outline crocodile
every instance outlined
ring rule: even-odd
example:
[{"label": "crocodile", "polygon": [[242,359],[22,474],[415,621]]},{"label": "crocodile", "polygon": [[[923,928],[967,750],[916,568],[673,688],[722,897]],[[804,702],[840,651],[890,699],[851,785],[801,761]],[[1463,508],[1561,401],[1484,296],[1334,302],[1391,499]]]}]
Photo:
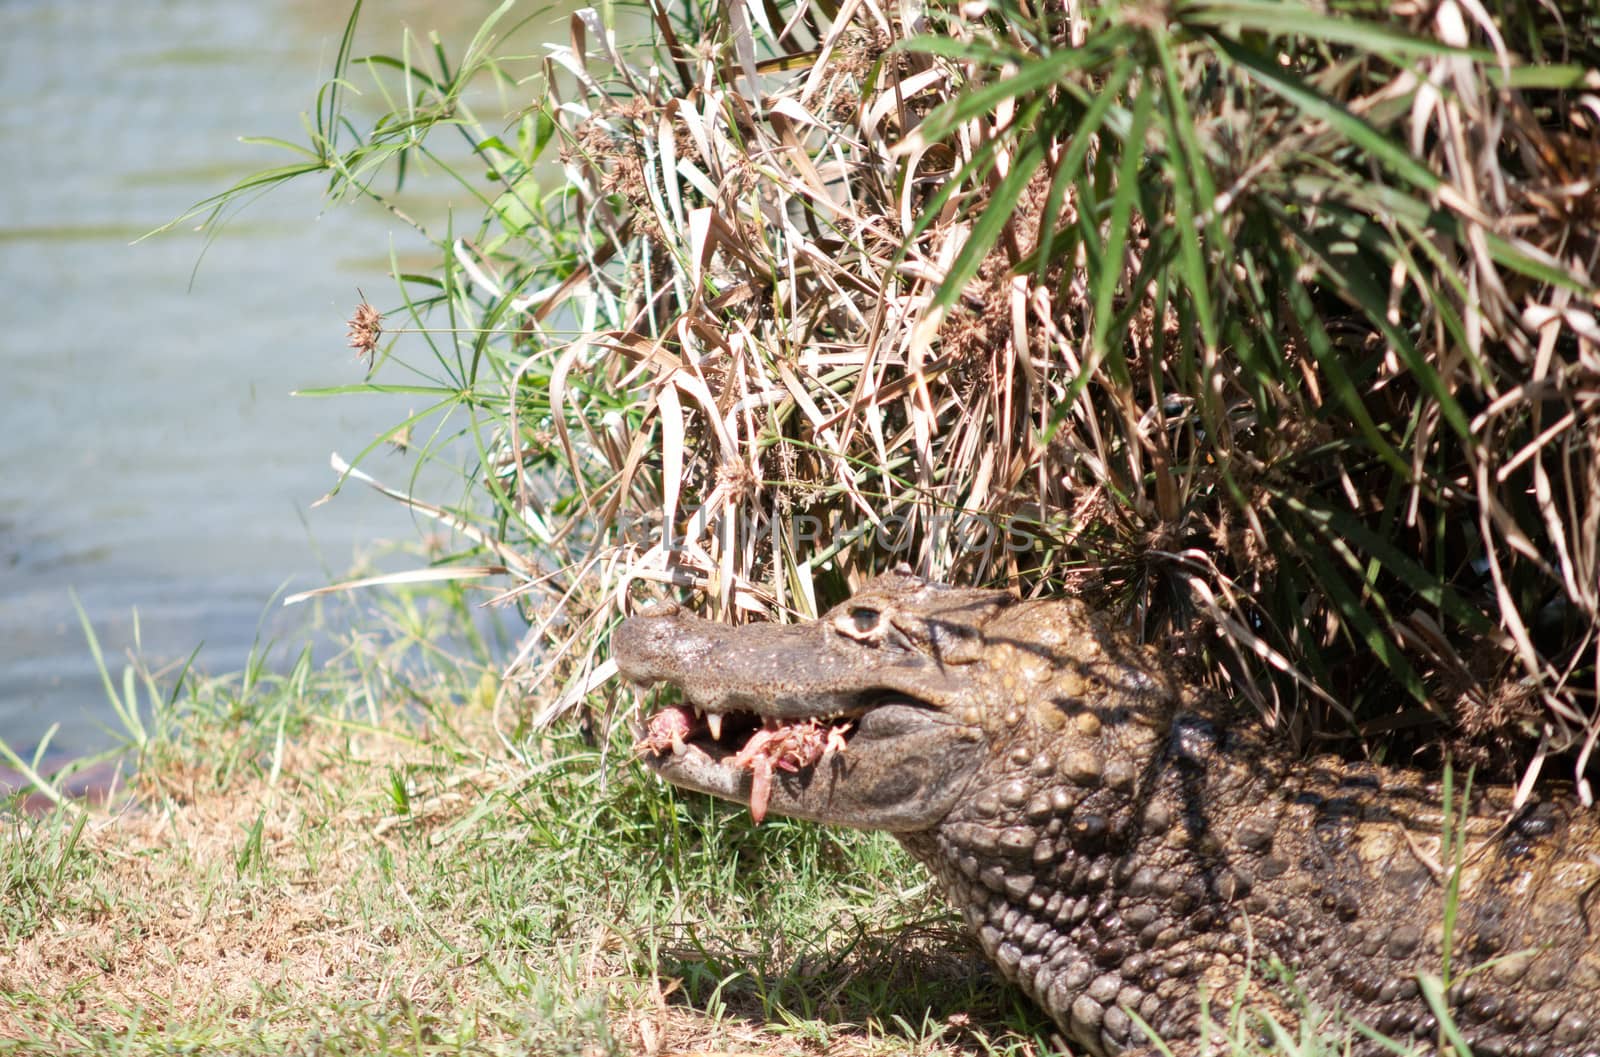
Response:
[{"label": "crocodile", "polygon": [[[667,601],[622,622],[611,641],[619,672],[636,685],[670,684],[679,694],[641,727],[640,756],[665,781],[782,815],[892,833],[928,869],[1000,971],[1044,1009],[1075,1048],[1098,1057],[1147,1049],[1153,1032],[1180,1054],[1215,1052],[1227,1012],[1242,999],[1258,1032],[1297,1029],[1305,1008],[1336,1009],[1383,1036],[1426,1047],[1442,1037],[1426,988],[1438,981],[1453,1024],[1478,1057],[1600,1057],[1600,822],[1566,790],[1528,796],[1457,775],[1448,803],[1444,776],[1329,757],[1302,758],[1278,745],[1253,713],[1201,688],[1158,649],[1137,643],[1108,616],[1072,599],[1019,600],[1005,592],[934,584],[902,571],[879,576],[815,622],[732,626],[704,620]],[[1348,1053],[1393,1052],[1352,1025]]]}]

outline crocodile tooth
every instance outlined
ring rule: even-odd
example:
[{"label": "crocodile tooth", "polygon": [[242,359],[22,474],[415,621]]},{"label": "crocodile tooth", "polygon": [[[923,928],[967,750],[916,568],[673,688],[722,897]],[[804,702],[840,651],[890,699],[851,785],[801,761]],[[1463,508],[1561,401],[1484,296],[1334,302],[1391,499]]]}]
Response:
[{"label": "crocodile tooth", "polygon": [[720,740],[722,728],[722,713],[712,712],[706,714],[706,721],[711,736],[714,741]]}]

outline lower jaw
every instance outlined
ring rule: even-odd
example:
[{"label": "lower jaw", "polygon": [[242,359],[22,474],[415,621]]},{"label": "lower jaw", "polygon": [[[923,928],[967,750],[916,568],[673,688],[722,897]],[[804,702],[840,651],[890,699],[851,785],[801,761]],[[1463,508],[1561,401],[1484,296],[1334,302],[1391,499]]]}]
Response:
[{"label": "lower jaw", "polygon": [[805,785],[816,767],[844,750],[856,719],[853,715],[783,720],[751,713],[711,714],[689,705],[672,705],[656,713],[634,730],[642,759],[669,783],[748,805],[757,824],[763,820],[779,774],[798,776]]},{"label": "lower jaw", "polygon": [[681,752],[667,751],[649,751],[642,758],[644,763],[659,776],[671,784],[732,799],[742,799],[740,787],[747,784],[748,773],[728,765],[726,761],[732,757],[732,752],[722,752],[715,756],[696,745],[687,744]]},{"label": "lower jaw", "polygon": [[[779,777],[765,760],[758,759],[749,770],[729,763],[734,754],[727,752],[715,757],[691,743],[680,752],[653,753],[645,758],[645,763],[661,777],[673,785],[746,805],[757,824],[763,821],[772,802],[775,785]],[[778,795],[779,814],[806,816],[802,806],[787,795]],[[791,775],[808,779],[816,764],[780,773],[785,777]]]}]

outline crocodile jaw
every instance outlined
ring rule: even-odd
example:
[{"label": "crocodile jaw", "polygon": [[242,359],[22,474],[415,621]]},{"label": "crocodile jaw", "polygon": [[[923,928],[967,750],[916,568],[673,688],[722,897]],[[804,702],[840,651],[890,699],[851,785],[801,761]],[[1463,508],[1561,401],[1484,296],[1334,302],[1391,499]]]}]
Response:
[{"label": "crocodile jaw", "polygon": [[685,702],[654,713],[639,732],[640,759],[670,783],[748,805],[758,822],[767,812],[860,828],[904,832],[932,828],[949,813],[985,756],[982,730],[956,718],[939,705],[939,689],[951,679],[920,655],[908,654],[886,678],[882,654],[834,633],[822,622],[794,626],[760,625],[738,629],[699,619],[670,606],[623,622],[612,640],[620,672],[636,684],[674,686]]}]

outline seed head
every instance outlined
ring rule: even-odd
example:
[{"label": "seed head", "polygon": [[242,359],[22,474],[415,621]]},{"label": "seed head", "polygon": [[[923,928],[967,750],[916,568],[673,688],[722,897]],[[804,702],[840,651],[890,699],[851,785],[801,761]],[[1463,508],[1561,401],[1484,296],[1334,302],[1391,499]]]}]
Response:
[{"label": "seed head", "polygon": [[382,314],[363,298],[348,322],[348,346],[357,350],[358,356],[366,357],[370,367],[379,340],[382,333]]}]

